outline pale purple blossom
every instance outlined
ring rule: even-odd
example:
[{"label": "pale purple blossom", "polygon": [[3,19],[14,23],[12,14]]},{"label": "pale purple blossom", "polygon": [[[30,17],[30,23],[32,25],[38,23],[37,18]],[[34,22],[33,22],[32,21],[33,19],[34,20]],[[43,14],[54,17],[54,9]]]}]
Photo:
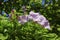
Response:
[{"label": "pale purple blossom", "polygon": [[36,22],[41,25],[45,27],[44,28],[51,30],[50,29],[50,25],[47,19],[42,15],[38,13],[36,13],[32,11],[31,12],[30,10],[29,15],[20,16],[19,19],[19,23],[24,24],[24,23],[29,21],[30,20],[34,20],[32,21]]},{"label": "pale purple blossom", "polygon": [[39,18],[40,20],[41,21],[37,21],[37,23],[43,26],[47,29],[50,29],[50,25],[47,19],[42,15],[41,14]]},{"label": "pale purple blossom", "polygon": [[34,21],[35,23],[35,21],[39,24],[43,26],[44,26],[44,28],[50,29],[50,25],[47,19],[42,15],[38,13],[36,13],[32,11],[29,13],[29,14],[28,18]]},{"label": "pale purple blossom", "polygon": [[28,21],[28,15],[23,15],[25,16],[19,16],[19,23],[23,24]]},{"label": "pale purple blossom", "polygon": [[34,21],[38,21],[39,19],[39,13],[35,13],[32,11],[31,11],[28,16],[29,19]]},{"label": "pale purple blossom", "polygon": [[44,26],[45,28],[50,30],[51,29],[50,26],[49,22],[45,23]]}]

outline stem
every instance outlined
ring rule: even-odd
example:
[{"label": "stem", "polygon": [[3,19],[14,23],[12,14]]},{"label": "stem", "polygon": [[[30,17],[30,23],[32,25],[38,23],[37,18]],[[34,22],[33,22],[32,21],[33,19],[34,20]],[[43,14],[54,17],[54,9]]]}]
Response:
[{"label": "stem", "polygon": [[27,9],[25,5],[22,6],[23,14],[24,15],[26,15],[26,11]]}]

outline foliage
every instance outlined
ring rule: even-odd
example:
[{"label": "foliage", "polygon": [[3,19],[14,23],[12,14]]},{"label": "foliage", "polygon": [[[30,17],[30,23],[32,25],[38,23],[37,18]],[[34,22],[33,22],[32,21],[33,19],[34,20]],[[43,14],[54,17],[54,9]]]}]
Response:
[{"label": "foliage", "polygon": [[[0,15],[0,39],[5,40],[5,39],[8,40],[12,40],[10,39],[15,40],[60,40],[60,22],[59,24],[60,20],[60,6],[59,8],[60,4],[60,2],[59,4],[60,0],[57,1],[59,2],[57,2],[54,0],[52,1],[54,2],[48,5],[46,3],[43,7],[41,3],[42,0],[41,1],[33,0],[12,0],[4,2],[3,0],[1,1],[0,2],[0,14],[2,10],[3,10],[7,13],[10,13],[12,9],[16,9],[17,13],[15,13],[20,15],[23,14],[22,6],[24,6],[22,5],[26,6],[27,11],[27,15],[30,10],[34,10],[35,12],[39,12],[43,15],[49,20],[51,27],[52,30],[49,30],[45,29],[40,25],[36,23],[31,21],[30,23],[30,21],[24,24],[25,25],[18,23],[18,21],[16,19],[11,21],[9,18],[9,17],[2,16]],[[13,18],[14,18],[14,17],[13,16]]]}]

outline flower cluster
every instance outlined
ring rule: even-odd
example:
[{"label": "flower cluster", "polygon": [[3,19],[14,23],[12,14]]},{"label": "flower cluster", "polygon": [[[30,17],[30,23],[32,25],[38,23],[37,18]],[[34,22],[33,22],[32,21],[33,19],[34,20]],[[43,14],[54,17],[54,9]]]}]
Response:
[{"label": "flower cluster", "polygon": [[[18,22],[22,24],[23,24],[29,21],[30,20],[34,21],[35,22],[36,22],[41,25],[45,28],[50,29],[50,25],[47,19],[42,15],[38,13],[36,13],[32,11],[31,12],[30,10],[29,15],[18,16],[17,19],[18,17]],[[10,13],[9,18],[12,18],[12,14],[14,16],[15,18],[14,14],[15,16],[14,12],[14,8],[12,11],[12,13],[11,15]],[[2,15],[4,15],[4,13],[6,12],[2,11]]]},{"label": "flower cluster", "polygon": [[38,13],[36,13],[32,11],[31,12],[30,10],[29,15],[19,16],[19,23],[25,24],[24,23],[29,21],[30,20],[34,20],[32,21],[36,22],[41,25],[45,28],[50,30],[50,25],[47,19],[42,15]]}]

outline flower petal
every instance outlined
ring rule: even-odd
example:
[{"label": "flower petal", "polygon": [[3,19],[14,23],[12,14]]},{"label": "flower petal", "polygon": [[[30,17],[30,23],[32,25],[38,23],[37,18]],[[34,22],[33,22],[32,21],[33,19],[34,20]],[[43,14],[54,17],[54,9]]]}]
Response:
[{"label": "flower petal", "polygon": [[19,23],[24,23],[28,21],[28,16],[26,15],[24,16],[20,16],[19,19]]}]

